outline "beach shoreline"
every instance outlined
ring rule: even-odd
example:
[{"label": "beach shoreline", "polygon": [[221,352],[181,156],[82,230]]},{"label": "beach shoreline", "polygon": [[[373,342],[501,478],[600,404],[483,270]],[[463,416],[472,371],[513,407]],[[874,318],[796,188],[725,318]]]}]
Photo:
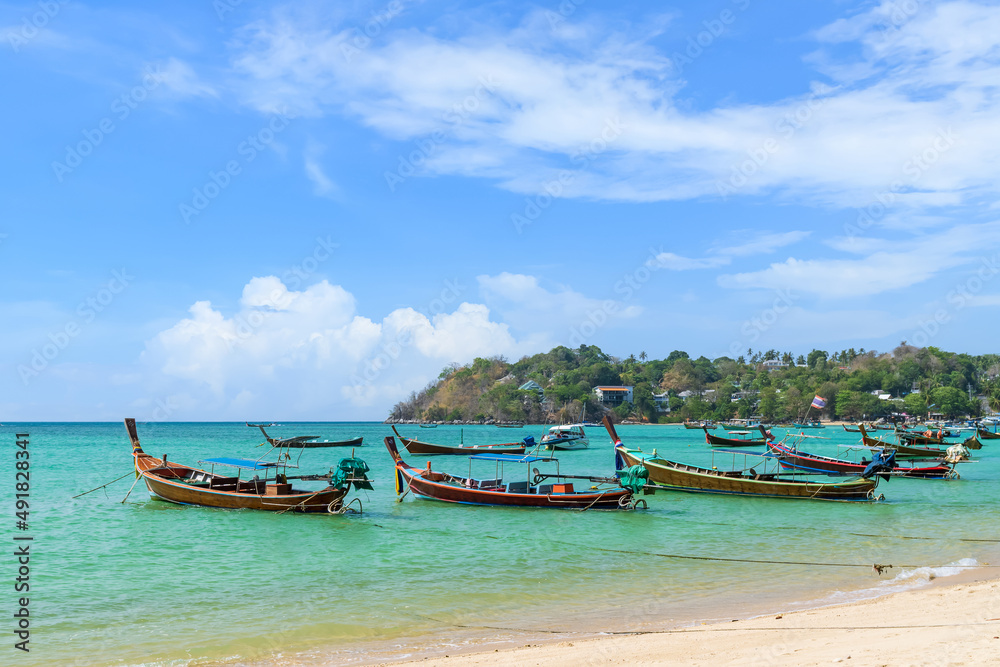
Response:
[{"label": "beach shoreline", "polygon": [[918,588],[837,604],[828,604],[792,611],[779,611],[726,621],[708,621],[633,632],[599,633],[486,641],[465,646],[452,645],[412,650],[407,656],[356,663],[387,666],[439,664],[460,667],[504,665],[657,664],[714,665],[724,664],[813,665],[850,661],[854,664],[1000,664],[1000,580],[993,569],[972,568],[951,576],[936,578]]}]

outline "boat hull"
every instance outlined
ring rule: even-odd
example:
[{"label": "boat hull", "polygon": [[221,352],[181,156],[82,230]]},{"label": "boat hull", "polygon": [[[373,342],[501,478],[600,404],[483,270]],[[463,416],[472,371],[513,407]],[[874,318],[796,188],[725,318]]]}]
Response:
[{"label": "boat hull", "polygon": [[720,437],[705,431],[707,444],[714,446],[731,447],[756,447],[766,445],[765,439],[747,439],[745,440]]},{"label": "boat hull", "polygon": [[143,472],[142,476],[147,487],[151,494],[167,501],[179,504],[228,509],[249,509],[269,511],[288,511],[308,513],[326,513],[336,511],[341,505],[346,492],[332,487],[316,492],[299,492],[291,494],[271,496],[253,493],[240,493],[192,487],[182,482],[172,482],[149,472]]},{"label": "boat hull", "polygon": [[859,479],[830,483],[795,480],[770,479],[775,475],[758,475],[753,477],[740,471],[733,473],[692,466],[662,459],[646,460],[623,447],[617,447],[616,451],[628,466],[641,465],[649,472],[649,482],[660,488],[684,492],[780,498],[851,501],[870,501],[875,499],[876,480]]},{"label": "boat hull", "polygon": [[397,494],[411,492],[419,497],[458,504],[513,507],[586,510],[593,509],[613,510],[633,508],[633,495],[631,491],[618,487],[595,491],[556,493],[538,493],[540,487],[520,482],[527,489],[534,488],[535,492],[509,492],[501,480],[496,480],[500,485],[486,489],[476,488],[481,482],[472,479],[456,477],[427,469],[414,468],[401,459],[393,437],[386,437],[385,444],[394,461],[397,478]]},{"label": "boat hull", "polygon": [[402,469],[397,466],[397,470],[403,475],[410,490],[417,496],[435,500],[460,504],[517,507],[570,509],[599,509],[610,510],[619,509],[631,499],[631,493],[623,489],[610,489],[604,492],[559,494],[508,493],[504,491],[497,491],[474,489],[466,489],[425,479],[411,469]]},{"label": "boat hull", "polygon": [[[866,470],[867,465],[793,450],[783,445],[773,442],[770,447],[772,452],[783,468],[830,475],[859,476]],[[951,466],[941,464],[936,466],[916,467],[897,466],[889,474],[900,477],[931,479],[959,479],[958,475]]]},{"label": "boat hull", "polygon": [[550,441],[542,440],[541,445],[544,449],[551,450],[558,450],[567,451],[587,449],[589,446],[589,441],[586,439],[571,439]]},{"label": "boat hull", "polygon": [[343,441],[331,441],[305,442],[295,446],[305,448],[319,448],[338,447],[359,446],[363,446],[363,436],[352,439]]},{"label": "boat hull", "polygon": [[[348,490],[329,487],[315,492],[289,489],[290,493],[270,495],[278,486],[252,481],[241,481],[236,478],[228,478],[195,468],[172,463],[145,453],[139,443],[134,420],[129,418],[126,425],[132,444],[136,476],[142,478],[149,491],[153,496],[173,503],[225,509],[252,509],[270,511],[288,511],[310,513],[321,513],[335,512],[341,508]],[[200,485],[194,487],[191,480],[196,475],[210,486],[217,482],[225,482],[224,488],[206,488]]]},{"label": "boat hull", "polygon": [[491,445],[448,446],[425,442],[401,436],[394,426],[392,429],[406,450],[411,454],[428,455],[460,455],[467,456],[478,453],[509,454],[524,454],[526,447],[521,443],[507,443]]}]

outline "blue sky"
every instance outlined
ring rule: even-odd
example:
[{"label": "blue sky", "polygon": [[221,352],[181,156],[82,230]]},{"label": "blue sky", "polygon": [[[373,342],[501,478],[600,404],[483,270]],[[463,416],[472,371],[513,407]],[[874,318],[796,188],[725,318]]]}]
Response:
[{"label": "blue sky", "polygon": [[758,349],[890,349],[902,341],[973,353],[994,352],[1000,284],[1000,224],[997,220],[1000,7],[996,3],[944,2],[587,2],[177,2],[162,10],[125,2],[0,4],[0,71],[5,89],[0,271],[4,278],[0,405],[4,420],[382,419],[393,403],[430,382],[447,364],[499,353],[513,359],[561,345],[597,344],[611,354],[664,356],[676,348],[713,358]]}]

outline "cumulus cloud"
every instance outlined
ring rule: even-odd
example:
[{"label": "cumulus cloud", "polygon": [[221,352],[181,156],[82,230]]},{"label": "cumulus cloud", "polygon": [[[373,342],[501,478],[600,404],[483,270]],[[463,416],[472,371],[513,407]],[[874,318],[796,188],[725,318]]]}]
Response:
[{"label": "cumulus cloud", "polygon": [[442,367],[453,362],[467,362],[478,356],[511,355],[528,350],[512,336],[506,323],[494,321],[487,305],[460,302],[452,312],[442,312],[429,316],[410,308],[398,308],[377,321],[358,314],[354,297],[342,287],[323,280],[300,291],[291,290],[275,275],[252,278],[244,287],[237,312],[226,314],[206,300],[193,303],[188,316],[154,336],[146,345],[142,362],[158,376],[159,391],[199,414],[238,419],[277,414],[347,419],[355,415],[343,412],[345,407],[383,410],[437,376]]}]

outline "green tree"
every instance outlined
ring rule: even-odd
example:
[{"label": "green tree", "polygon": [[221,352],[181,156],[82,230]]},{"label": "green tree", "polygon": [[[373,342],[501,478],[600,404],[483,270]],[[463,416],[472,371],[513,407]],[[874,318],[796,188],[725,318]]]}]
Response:
[{"label": "green tree", "polygon": [[969,403],[966,394],[957,388],[948,386],[935,389],[931,394],[932,399],[937,409],[947,417],[957,417],[969,413],[970,409]]},{"label": "green tree", "polygon": [[925,394],[920,393],[911,393],[904,397],[904,408],[909,415],[918,416],[926,416],[927,412],[927,406]]},{"label": "green tree", "polygon": [[760,390],[760,401],[758,410],[762,417],[767,421],[773,421],[776,415],[778,407],[778,402],[776,392],[773,387],[766,387]]}]

